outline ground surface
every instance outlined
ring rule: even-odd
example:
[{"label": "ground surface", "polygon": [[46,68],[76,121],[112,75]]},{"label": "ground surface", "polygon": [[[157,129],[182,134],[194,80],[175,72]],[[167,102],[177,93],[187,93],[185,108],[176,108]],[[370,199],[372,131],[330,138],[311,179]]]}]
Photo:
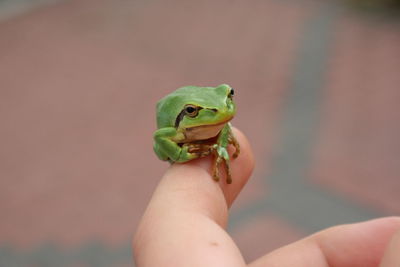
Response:
[{"label": "ground surface", "polygon": [[231,84],[235,89],[239,112],[233,123],[249,137],[257,157],[257,166],[251,181],[233,208],[229,230],[249,261],[273,249],[328,226],[400,213],[400,75],[400,20],[385,18],[378,14],[363,14],[332,2],[304,0],[300,1],[134,1],[77,0],[56,2],[18,12],[3,10],[0,30],[0,266],[131,266],[130,238],[157,182],[167,166],[153,155],[151,135],[155,128],[154,103],[161,97],[177,87],[188,84],[205,85]]}]

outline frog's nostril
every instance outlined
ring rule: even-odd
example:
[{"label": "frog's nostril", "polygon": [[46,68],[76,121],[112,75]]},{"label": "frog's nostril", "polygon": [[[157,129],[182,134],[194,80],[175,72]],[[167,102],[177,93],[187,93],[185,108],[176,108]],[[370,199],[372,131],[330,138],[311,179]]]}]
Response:
[{"label": "frog's nostril", "polygon": [[218,110],[214,108],[211,108],[213,109],[209,109],[212,110],[213,112],[217,112]]}]

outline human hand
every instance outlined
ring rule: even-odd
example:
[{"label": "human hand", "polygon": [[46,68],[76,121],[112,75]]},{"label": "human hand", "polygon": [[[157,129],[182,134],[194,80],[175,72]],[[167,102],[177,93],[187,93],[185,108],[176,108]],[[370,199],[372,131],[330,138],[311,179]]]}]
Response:
[{"label": "human hand", "polygon": [[247,265],[244,260],[238,248],[225,229],[227,224],[228,210],[250,176],[254,165],[254,160],[248,141],[241,132],[234,130],[236,136],[241,146],[241,155],[231,163],[233,178],[233,183],[228,186],[225,182],[215,183],[209,173],[211,162],[209,157],[196,160],[183,164],[173,164],[165,174],[154,193],[140,224],[134,239],[133,246],[135,260],[138,267],[194,267],[198,266],[217,267],[232,267],[241,266],[260,267],[264,266],[279,267],[291,266],[296,267],[342,266],[363,267],[375,266],[388,267],[400,267],[400,217],[383,218],[355,224],[335,226],[317,233],[267,254]]}]

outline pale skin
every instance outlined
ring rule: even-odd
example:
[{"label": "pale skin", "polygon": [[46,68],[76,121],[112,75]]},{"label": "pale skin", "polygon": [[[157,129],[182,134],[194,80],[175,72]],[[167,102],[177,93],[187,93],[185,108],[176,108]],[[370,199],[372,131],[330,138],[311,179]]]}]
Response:
[{"label": "pale skin", "polygon": [[322,231],[271,252],[250,263],[245,262],[237,246],[226,231],[229,208],[240,192],[249,178],[254,166],[254,159],[248,142],[242,133],[234,129],[234,133],[241,147],[241,154],[237,159],[231,162],[232,175],[235,182],[229,185],[223,180],[219,184],[210,178],[210,171],[212,162],[209,156],[183,164],[173,164],[167,171],[157,187],[139,225],[133,241],[133,251],[137,267],[195,267],[199,266],[216,267],[241,267],[245,266],[256,267],[318,267],[322,266],[341,267],[349,266],[354,267],[396,267],[400,266],[400,217],[386,217],[360,223],[336,226]]}]

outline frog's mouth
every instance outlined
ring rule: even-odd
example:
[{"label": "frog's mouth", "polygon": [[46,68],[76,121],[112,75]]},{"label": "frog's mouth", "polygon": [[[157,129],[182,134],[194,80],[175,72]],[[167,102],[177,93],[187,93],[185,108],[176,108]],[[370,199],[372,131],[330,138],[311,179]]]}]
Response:
[{"label": "frog's mouth", "polygon": [[231,117],[226,120],[219,122],[215,124],[211,124],[196,126],[188,128],[186,128],[185,133],[185,142],[190,142],[200,140],[204,140],[212,138],[218,135],[219,133],[225,125],[225,124],[229,122],[233,117]]}]

